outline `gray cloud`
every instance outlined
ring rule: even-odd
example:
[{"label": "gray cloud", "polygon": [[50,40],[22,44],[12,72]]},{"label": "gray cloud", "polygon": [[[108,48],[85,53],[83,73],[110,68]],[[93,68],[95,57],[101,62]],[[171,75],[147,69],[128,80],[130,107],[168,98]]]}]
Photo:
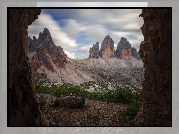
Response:
[{"label": "gray cloud", "polygon": [[[44,28],[48,28],[48,31],[49,29],[51,35],[54,42],[57,46],[62,46],[64,49],[68,57],[73,58],[75,58],[75,56],[73,53],[67,52],[71,50],[72,50],[77,47],[78,47],[78,44],[76,44],[76,41],[68,36],[66,33],[61,30],[61,27],[59,27],[58,23],[54,20],[53,19],[49,14],[40,14],[42,15],[38,16],[38,20],[36,20],[34,26],[33,24],[28,27],[28,36],[36,36],[38,38],[39,33],[40,33],[41,31],[42,33]],[[34,33],[37,32],[36,34]]]},{"label": "gray cloud", "polygon": [[66,26],[62,28],[63,31],[68,34],[69,37],[75,38],[79,37],[79,34],[78,34],[80,31],[80,27],[81,29],[80,24],[78,24],[76,20],[72,19],[66,19],[62,21],[64,22],[63,23],[67,24],[65,25]]}]

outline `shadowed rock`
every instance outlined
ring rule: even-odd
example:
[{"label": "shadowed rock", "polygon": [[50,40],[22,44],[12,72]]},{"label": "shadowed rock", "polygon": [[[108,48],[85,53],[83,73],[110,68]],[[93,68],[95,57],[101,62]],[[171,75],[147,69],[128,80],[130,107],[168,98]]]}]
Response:
[{"label": "shadowed rock", "polygon": [[[9,30],[9,38],[8,42],[9,48],[9,69],[8,96],[8,112],[9,116],[8,123],[9,126],[47,126],[48,122],[45,118],[40,109],[37,102],[37,98],[35,94],[34,85],[32,81],[32,75],[30,66],[27,60],[28,58],[27,56],[28,38],[27,28],[33,21],[37,19],[41,11],[40,9],[10,9],[8,10]],[[34,43],[36,41],[35,37],[34,39]]]},{"label": "shadowed rock", "polygon": [[172,9],[143,9],[140,15],[144,19],[144,23],[141,29],[144,36],[144,41],[141,43],[139,52],[142,59],[144,63],[145,72],[145,76],[144,74],[145,79],[143,83],[143,87],[140,98],[141,102],[140,109],[136,118],[133,125],[142,126],[171,126],[172,124],[172,86],[172,58],[172,46],[172,35],[171,31],[172,27]]}]

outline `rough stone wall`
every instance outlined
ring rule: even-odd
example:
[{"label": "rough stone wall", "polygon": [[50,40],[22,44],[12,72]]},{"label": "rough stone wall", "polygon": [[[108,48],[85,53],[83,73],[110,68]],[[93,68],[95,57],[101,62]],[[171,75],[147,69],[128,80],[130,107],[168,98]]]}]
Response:
[{"label": "rough stone wall", "polygon": [[141,104],[140,109],[136,118],[134,121],[134,125],[143,126],[171,126],[172,122],[171,120],[172,108],[171,104],[172,98],[171,99],[172,87],[172,82],[171,78],[172,68],[171,60],[172,60],[171,54],[172,50],[171,44],[172,42],[171,31],[172,27],[171,22],[171,9],[143,9],[140,16],[144,18],[144,23],[141,29],[144,36],[144,41],[141,43],[139,52],[142,59],[144,63],[145,73],[144,75],[145,79],[143,83],[143,89],[140,97]]},{"label": "rough stone wall", "polygon": [[9,41],[8,40],[9,54],[8,58],[9,64],[9,73],[8,92],[8,96],[9,106],[8,104],[9,116],[8,125],[11,126],[39,126],[48,125],[48,122],[46,122],[39,108],[38,103],[37,103],[35,94],[34,85],[32,82],[31,69],[29,65],[27,55],[28,35],[27,31],[28,27],[33,21],[37,19],[41,11],[40,9],[9,9],[8,11],[9,27],[8,31]]}]

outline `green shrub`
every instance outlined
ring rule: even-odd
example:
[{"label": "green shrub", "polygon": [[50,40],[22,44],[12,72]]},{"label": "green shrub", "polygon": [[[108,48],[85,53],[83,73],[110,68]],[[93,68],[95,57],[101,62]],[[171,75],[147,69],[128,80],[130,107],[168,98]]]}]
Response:
[{"label": "green shrub", "polygon": [[137,114],[139,110],[140,106],[140,104],[138,100],[134,100],[134,101],[130,103],[126,110],[123,111],[119,113],[119,118],[122,119],[125,117],[130,116],[128,117],[134,118]]},{"label": "green shrub", "polygon": [[133,94],[130,88],[130,87],[125,86],[123,87],[116,87],[116,90],[110,90],[106,88],[106,89],[103,93],[97,92],[91,92],[87,91],[82,88],[82,85],[79,86],[70,84],[64,84],[60,86],[57,86],[53,84],[52,83],[51,87],[46,87],[38,85],[35,86],[36,92],[39,93],[53,94],[59,97],[62,96],[68,96],[70,95],[83,97],[95,100],[107,101],[111,102],[122,103],[128,103],[134,100],[139,100],[139,94],[138,92],[134,93]]},{"label": "green shrub", "polygon": [[39,85],[35,85],[35,89],[37,93],[39,93],[50,94],[51,93],[51,89],[50,88]]}]

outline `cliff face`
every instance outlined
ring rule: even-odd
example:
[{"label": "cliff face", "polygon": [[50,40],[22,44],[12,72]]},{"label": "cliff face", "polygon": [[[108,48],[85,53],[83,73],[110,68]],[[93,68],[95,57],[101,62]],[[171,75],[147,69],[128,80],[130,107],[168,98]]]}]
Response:
[{"label": "cliff face", "polygon": [[10,9],[8,10],[9,28],[9,39],[8,43],[9,49],[9,69],[8,96],[8,103],[9,101],[8,110],[9,118],[8,122],[8,126],[44,126],[48,125],[43,116],[38,105],[36,96],[35,94],[34,85],[32,81],[32,75],[30,66],[27,60],[27,44],[28,46],[27,28],[33,21],[37,19],[41,11],[40,9]]},{"label": "cliff face", "polygon": [[141,126],[171,126],[172,122],[172,105],[171,107],[172,99],[172,82],[171,78],[172,68],[172,59],[171,55],[172,49],[171,45],[172,41],[172,35],[171,31],[172,27],[171,19],[172,15],[171,16],[172,9],[143,9],[140,16],[144,18],[144,23],[141,28],[144,36],[144,40],[141,44],[139,53],[144,63],[145,73],[144,75],[145,79],[143,83],[143,87],[141,95],[141,104],[139,112],[134,124]]},{"label": "cliff face", "polygon": [[100,53],[100,57],[103,58],[110,58],[114,56],[114,40],[113,42],[112,37],[111,39],[109,35],[107,35],[104,39],[101,45]]}]

